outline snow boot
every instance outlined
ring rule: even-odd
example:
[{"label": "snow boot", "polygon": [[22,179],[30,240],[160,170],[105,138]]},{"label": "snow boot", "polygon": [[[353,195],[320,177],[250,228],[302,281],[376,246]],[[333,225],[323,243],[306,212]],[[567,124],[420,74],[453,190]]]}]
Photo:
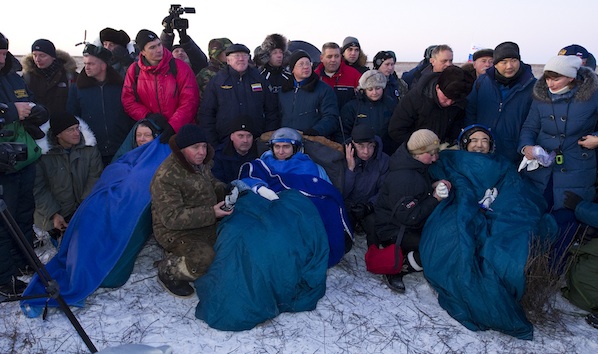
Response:
[{"label": "snow boot", "polygon": [[9,282],[0,285],[0,296],[9,299],[17,297],[22,295],[28,285],[24,282],[18,279],[14,276],[11,276]]},{"label": "snow boot", "polygon": [[170,255],[166,258],[158,262],[158,281],[164,288],[174,296],[183,297],[191,297],[195,292],[194,288],[189,283],[190,279],[183,273],[186,273],[186,268],[183,257],[174,257]]},{"label": "snow boot", "polygon": [[406,292],[405,286],[403,280],[403,274],[386,274],[382,276],[384,281],[390,289],[398,293],[402,294]]}]

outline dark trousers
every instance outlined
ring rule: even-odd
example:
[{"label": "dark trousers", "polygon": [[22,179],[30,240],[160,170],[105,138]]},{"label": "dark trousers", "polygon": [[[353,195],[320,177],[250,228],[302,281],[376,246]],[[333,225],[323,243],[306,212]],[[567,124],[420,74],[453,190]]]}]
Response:
[{"label": "dark trousers", "polygon": [[[35,205],[33,191],[35,176],[35,163],[16,172],[7,174],[0,174],[0,196],[5,202],[7,206],[7,211],[10,213],[25,236],[27,242],[33,245],[33,216]],[[0,218],[0,284],[7,283],[12,275],[17,275],[17,269],[28,265],[26,259],[23,255],[21,250],[15,242],[3,218]]]}]

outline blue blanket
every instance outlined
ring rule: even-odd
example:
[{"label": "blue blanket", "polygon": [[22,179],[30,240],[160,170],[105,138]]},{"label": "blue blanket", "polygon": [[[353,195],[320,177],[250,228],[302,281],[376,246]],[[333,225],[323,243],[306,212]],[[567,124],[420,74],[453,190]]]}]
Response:
[{"label": "blue blanket", "polygon": [[211,327],[222,330],[240,331],[250,329],[262,322],[275,317],[282,312],[295,312],[315,309],[318,300],[324,295],[326,287],[326,275],[329,253],[326,232],[318,212],[310,200],[294,189],[280,192],[278,200],[270,201],[251,192],[246,192],[239,197],[233,214],[222,220],[218,228],[218,237],[215,247],[216,256],[206,275],[195,281],[196,292],[200,301],[196,308],[196,317],[203,320]]},{"label": "blue blanket", "polygon": [[[106,168],[92,191],[79,207],[71,220],[63,238],[59,251],[47,264],[46,268],[51,277],[57,281],[60,287],[60,293],[68,305],[83,306],[86,298],[101,285],[108,286],[122,285],[130,275],[136,255],[151,232],[149,186],[154,173],[163,160],[171,153],[167,144],[161,144],[156,140],[131,151]],[[21,308],[28,317],[36,317],[41,314],[46,298],[21,301]],[[23,295],[45,294],[44,287],[36,273]],[[53,299],[47,303],[51,306],[59,306]]]},{"label": "blue blanket", "polygon": [[[510,163],[499,156],[461,151],[443,151],[439,160],[429,170],[434,179],[447,179],[453,184],[449,198],[438,205],[425,224],[420,245],[420,250],[425,276],[438,293],[439,304],[454,318],[471,330],[481,330],[494,329],[518,338],[529,340],[533,338],[533,327],[526,317],[519,303],[525,289],[525,270],[530,242],[535,238],[551,240],[556,234],[557,227],[553,218],[545,213],[546,203],[533,187],[523,181]],[[483,197],[486,189],[494,187],[499,191],[496,201],[491,205],[492,211],[483,212],[478,206],[478,201]]]},{"label": "blue blanket", "polygon": [[337,188],[328,182],[316,176],[288,173],[273,172],[261,159],[256,159],[243,165],[238,176],[244,181],[248,181],[250,186],[254,184],[249,180],[259,181],[266,184],[269,188],[276,192],[292,189],[298,190],[312,201],[321,215],[322,220],[326,221],[324,224],[328,237],[330,252],[328,263],[330,268],[340,262],[345,253],[345,235],[352,237],[352,232],[346,211],[342,196]]}]

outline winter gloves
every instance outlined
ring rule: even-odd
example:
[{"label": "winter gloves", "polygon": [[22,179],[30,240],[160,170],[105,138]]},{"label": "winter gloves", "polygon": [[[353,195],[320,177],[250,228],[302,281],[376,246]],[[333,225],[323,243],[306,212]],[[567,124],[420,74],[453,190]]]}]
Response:
[{"label": "winter gloves", "polygon": [[445,199],[447,198],[449,194],[449,190],[445,183],[443,182],[439,182],[435,189],[435,191],[436,195],[441,199]]},{"label": "winter gloves", "polygon": [[582,197],[570,191],[565,191],[564,206],[564,207],[568,209],[575,210],[578,204],[583,200]]},{"label": "winter gloves", "polygon": [[278,195],[272,190],[264,186],[261,186],[257,188],[257,194],[271,201],[279,199]]},{"label": "winter gloves", "polygon": [[519,166],[518,171],[520,171],[525,168],[529,171],[535,170],[540,166],[548,167],[554,162],[557,154],[553,151],[549,153],[540,146],[537,145],[532,147],[532,152],[534,159],[531,160],[524,156]]},{"label": "winter gloves", "polygon": [[364,219],[367,216],[373,213],[374,211],[374,205],[370,202],[366,203],[357,203],[352,205],[350,209],[351,214],[353,218],[355,221]]},{"label": "winter gloves", "polygon": [[491,189],[487,189],[483,197],[478,203],[479,207],[483,209],[484,210],[488,210],[492,211],[491,207],[490,206],[495,200],[498,195],[498,191],[495,187]]},{"label": "winter gloves", "polygon": [[160,143],[167,143],[171,136],[175,135],[175,132],[171,125],[168,122],[166,117],[159,113],[151,113],[146,116],[146,119],[152,120],[155,124],[161,128],[162,132],[160,138]]},{"label": "winter gloves", "polygon": [[236,202],[239,194],[239,190],[237,187],[233,187],[230,193],[225,196],[225,204],[220,208],[225,211],[229,211],[233,209]]}]

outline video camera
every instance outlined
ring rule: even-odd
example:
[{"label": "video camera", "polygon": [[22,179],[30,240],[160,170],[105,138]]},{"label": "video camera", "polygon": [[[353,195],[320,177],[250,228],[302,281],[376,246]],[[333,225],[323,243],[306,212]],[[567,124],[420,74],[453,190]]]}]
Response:
[{"label": "video camera", "polygon": [[[14,131],[4,129],[5,119],[0,117],[0,172],[13,171],[15,166],[18,161],[23,161],[27,160],[27,145],[23,143],[11,142],[3,142],[5,137],[10,137],[14,135]],[[9,106],[6,105],[0,102],[0,116],[4,115]]]},{"label": "video camera", "polygon": [[192,14],[196,13],[195,8],[193,7],[183,7],[179,4],[171,4],[169,12],[170,16],[172,19],[170,24],[173,29],[180,30],[185,30],[189,28],[189,24],[188,19],[182,18],[181,19],[180,15],[185,13]]}]

